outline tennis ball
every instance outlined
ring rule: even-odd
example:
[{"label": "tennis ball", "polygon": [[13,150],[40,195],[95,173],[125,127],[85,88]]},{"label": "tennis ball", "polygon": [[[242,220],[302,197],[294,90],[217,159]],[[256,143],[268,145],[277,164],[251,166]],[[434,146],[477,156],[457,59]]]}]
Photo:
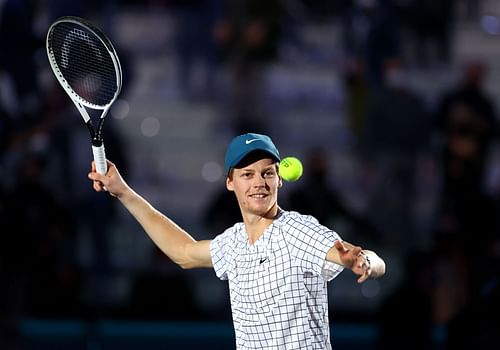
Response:
[{"label": "tennis ball", "polygon": [[289,156],[282,159],[279,165],[279,173],[282,178],[286,181],[293,182],[298,180],[302,176],[303,172],[303,166],[301,162],[298,158]]}]

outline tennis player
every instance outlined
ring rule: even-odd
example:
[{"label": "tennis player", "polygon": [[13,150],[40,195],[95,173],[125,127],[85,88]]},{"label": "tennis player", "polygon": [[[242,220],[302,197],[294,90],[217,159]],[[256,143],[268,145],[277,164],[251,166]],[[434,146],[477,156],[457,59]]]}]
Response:
[{"label": "tennis player", "polygon": [[159,248],[173,261],[183,268],[213,267],[218,278],[229,282],[232,313],[235,331],[237,349],[331,349],[328,313],[327,282],[333,279],[346,267],[359,276],[358,282],[382,276],[385,272],[385,263],[377,254],[341,240],[337,233],[321,224],[313,217],[294,212],[283,210],[278,204],[278,192],[282,184],[278,167],[280,155],[272,140],[266,135],[249,133],[235,137],[229,145],[225,157],[225,165],[227,173],[226,188],[235,193],[241,212],[243,221],[227,229],[212,240],[197,241],[170,219],[155,209],[143,198],[127,185],[112,162],[107,161],[109,169],[106,175],[97,174],[94,163],[89,177],[96,191],[103,191],[104,187],[123,204],[136,219]]}]

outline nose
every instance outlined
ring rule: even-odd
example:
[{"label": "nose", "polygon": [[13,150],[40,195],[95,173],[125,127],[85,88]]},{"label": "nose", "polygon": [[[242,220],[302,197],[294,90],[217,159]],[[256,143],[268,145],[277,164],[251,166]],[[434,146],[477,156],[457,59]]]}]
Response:
[{"label": "nose", "polygon": [[254,183],[254,187],[267,187],[267,185],[266,178],[262,175],[258,176],[256,176],[255,179]]}]

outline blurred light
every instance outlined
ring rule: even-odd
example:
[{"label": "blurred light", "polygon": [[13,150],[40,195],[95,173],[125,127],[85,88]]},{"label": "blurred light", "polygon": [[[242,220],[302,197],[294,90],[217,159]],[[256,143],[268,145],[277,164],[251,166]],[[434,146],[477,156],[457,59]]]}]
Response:
[{"label": "blurred light", "polygon": [[201,173],[203,179],[209,182],[214,182],[218,181],[221,177],[223,173],[222,168],[217,162],[211,161],[206,163],[205,163],[202,168]]},{"label": "blurred light", "polygon": [[376,297],[379,293],[381,288],[380,289],[380,285],[379,281],[372,279],[368,279],[362,284],[361,291],[362,295],[367,298],[372,298]]},{"label": "blurred light", "polygon": [[118,99],[113,104],[110,110],[110,112],[113,118],[118,119],[123,119],[127,117],[129,113],[130,109],[129,103],[126,100]]},{"label": "blurred light", "polygon": [[487,33],[492,35],[496,35],[500,34],[500,20],[495,16],[482,16],[480,22],[480,26],[483,31]]},{"label": "blurred light", "polygon": [[148,117],[143,120],[141,124],[141,130],[142,134],[146,137],[152,137],[157,135],[160,129],[160,122],[157,118],[153,117]]},{"label": "blurred light", "polygon": [[42,153],[46,152],[49,148],[49,138],[47,134],[39,132],[39,133],[34,134],[30,140],[30,143],[31,151],[38,153]]}]

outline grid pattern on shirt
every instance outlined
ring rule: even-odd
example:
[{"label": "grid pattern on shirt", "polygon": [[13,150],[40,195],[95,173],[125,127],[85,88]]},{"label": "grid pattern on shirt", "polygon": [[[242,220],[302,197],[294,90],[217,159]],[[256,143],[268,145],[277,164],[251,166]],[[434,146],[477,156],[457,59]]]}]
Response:
[{"label": "grid pattern on shirt", "polygon": [[326,253],[339,237],[335,232],[321,225],[312,217],[284,211],[253,245],[248,244],[248,240],[244,225],[240,222],[212,240],[211,247],[212,261],[218,278],[229,280],[232,312],[238,349],[330,349],[328,317],[328,302],[326,281],[334,277],[342,270],[341,266],[331,263],[325,264]]}]

